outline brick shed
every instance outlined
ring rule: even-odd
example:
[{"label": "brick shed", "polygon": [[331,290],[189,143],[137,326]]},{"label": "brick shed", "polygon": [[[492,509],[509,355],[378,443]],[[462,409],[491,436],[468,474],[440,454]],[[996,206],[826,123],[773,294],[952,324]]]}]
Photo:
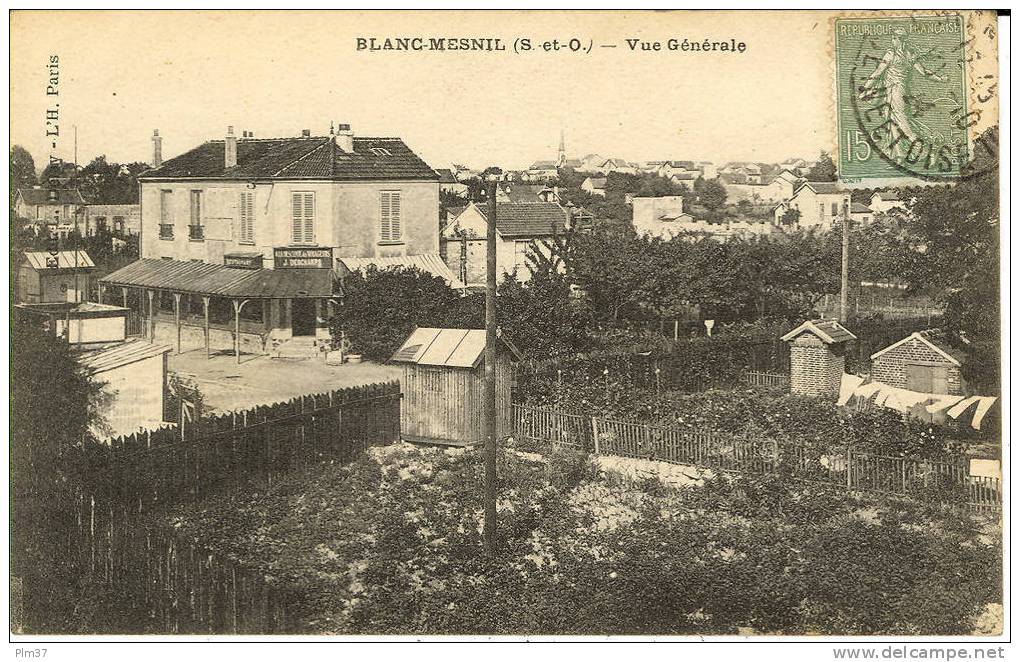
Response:
[{"label": "brick shed", "polygon": [[838,397],[841,381],[845,368],[845,349],[848,342],[856,340],[856,336],[834,320],[808,320],[780,338],[791,343],[791,352],[790,381],[791,393],[834,398]]},{"label": "brick shed", "polygon": [[959,395],[964,394],[960,370],[961,362],[954,350],[941,346],[922,333],[916,332],[871,355],[872,365],[871,378],[875,380],[896,387],[924,393]]}]

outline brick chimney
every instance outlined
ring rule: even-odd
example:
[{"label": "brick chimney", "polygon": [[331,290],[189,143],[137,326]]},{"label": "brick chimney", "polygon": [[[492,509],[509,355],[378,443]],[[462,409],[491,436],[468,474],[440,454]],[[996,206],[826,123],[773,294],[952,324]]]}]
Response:
[{"label": "brick chimney", "polygon": [[790,342],[790,393],[816,396],[835,400],[838,396],[843,373],[845,369],[845,359],[846,345],[850,342],[856,340],[856,336],[834,320],[809,320],[780,338],[784,341]]},{"label": "brick chimney", "polygon": [[229,169],[235,167],[237,164],[237,137],[234,135],[233,126],[228,126],[227,134],[225,140],[225,169]]},{"label": "brick chimney", "polygon": [[353,132],[349,124],[338,124],[334,140],[336,144],[344,153],[353,153]]},{"label": "brick chimney", "polygon": [[153,146],[153,155],[152,164],[153,168],[157,168],[161,166],[162,162],[162,138],[159,134],[159,129],[154,129],[152,138]]}]

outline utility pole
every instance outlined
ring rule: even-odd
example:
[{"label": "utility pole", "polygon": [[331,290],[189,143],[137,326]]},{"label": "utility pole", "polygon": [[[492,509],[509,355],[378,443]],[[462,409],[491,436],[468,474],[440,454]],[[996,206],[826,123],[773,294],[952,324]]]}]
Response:
[{"label": "utility pole", "polygon": [[496,358],[496,216],[496,199],[498,182],[494,176],[486,185],[488,194],[487,253],[485,308],[486,341],[484,359],[484,389],[485,453],[484,460],[485,474],[483,542],[486,553],[491,556],[495,553],[496,509],[496,398],[495,380]]},{"label": "utility pole", "polygon": [[850,225],[849,202],[845,200],[843,206],[842,240],[841,263],[841,281],[839,317],[839,321],[844,324],[847,322],[849,308],[848,304],[849,276],[849,245]]}]

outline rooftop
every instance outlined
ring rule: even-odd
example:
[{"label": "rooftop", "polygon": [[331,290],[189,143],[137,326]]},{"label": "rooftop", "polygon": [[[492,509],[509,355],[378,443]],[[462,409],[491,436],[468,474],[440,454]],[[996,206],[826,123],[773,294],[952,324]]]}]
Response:
[{"label": "rooftop", "polygon": [[237,140],[237,166],[225,168],[225,145],[223,140],[209,141],[165,162],[159,167],[147,171],[140,176],[139,180],[182,179],[215,179],[238,180],[264,179],[387,180],[415,180],[438,181],[439,176],[399,138],[383,137],[353,137],[353,152],[345,152],[336,145],[331,136],[262,139],[244,138]]},{"label": "rooftop", "polygon": [[139,339],[118,344],[103,348],[82,353],[78,358],[79,363],[93,373],[100,373],[127,365],[135,362],[165,354],[173,350],[168,346],[151,344],[147,341]]},{"label": "rooftop", "polygon": [[55,189],[56,200],[50,200],[50,189],[40,187],[38,188],[21,188],[16,191],[28,205],[64,205],[68,204],[77,205],[82,205],[86,203],[80,193],[77,189]]},{"label": "rooftop", "polygon": [[827,344],[834,344],[854,340],[858,338],[834,319],[819,319],[806,321],[780,338],[784,341],[790,341],[805,333],[811,333]]},{"label": "rooftop", "polygon": [[43,251],[27,251],[23,254],[30,267],[38,271],[65,269],[91,270],[95,268],[95,264],[87,253],[82,250],[73,250],[69,251],[60,251],[55,254]]},{"label": "rooftop", "polygon": [[[416,328],[392,357],[391,362],[445,367],[474,368],[481,364],[484,354],[487,333],[483,330],[468,329]],[[503,345],[519,358],[521,354],[509,340],[498,334]]]},{"label": "rooftop", "polygon": [[[497,216],[496,225],[497,229],[503,237],[526,236],[545,236],[561,233],[565,230],[566,216],[566,210],[557,203],[511,203],[497,203],[496,210]],[[475,204],[474,206],[484,218],[488,218],[488,204]]]}]

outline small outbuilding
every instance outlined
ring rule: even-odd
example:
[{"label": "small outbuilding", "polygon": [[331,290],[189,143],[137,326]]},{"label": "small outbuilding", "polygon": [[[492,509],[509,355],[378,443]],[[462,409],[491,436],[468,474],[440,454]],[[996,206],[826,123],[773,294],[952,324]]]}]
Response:
[{"label": "small outbuilding", "polygon": [[856,336],[835,320],[808,320],[780,338],[791,343],[790,354],[790,383],[791,393],[824,397],[830,397],[834,400],[838,397],[843,374],[845,370],[845,355],[847,342],[856,340]]},{"label": "small outbuilding", "polygon": [[871,355],[872,365],[871,376],[873,380],[895,387],[923,393],[954,395],[964,394],[961,376],[961,356],[953,349],[939,344],[923,333],[916,332]]},{"label": "small outbuilding", "polygon": [[77,361],[102,385],[107,396],[102,413],[106,425],[104,429],[94,429],[96,436],[102,440],[128,435],[140,430],[157,428],[163,425],[164,402],[168,372],[167,365],[167,355],[172,349],[168,346],[151,344],[141,339],[117,344],[80,354]]},{"label": "small outbuilding", "polygon": [[90,278],[95,269],[95,264],[86,252],[81,250],[48,252],[42,251],[26,251],[19,266],[15,290],[17,303],[35,303],[80,302],[85,300],[85,295],[89,290]]},{"label": "small outbuilding", "polygon": [[[401,420],[401,436],[405,441],[462,446],[484,443],[484,374],[485,330],[416,328],[392,357],[391,362],[403,365]],[[512,359],[521,357],[520,351],[506,338],[499,333],[495,371],[497,414],[497,436],[509,434],[511,389],[513,377]]]}]

